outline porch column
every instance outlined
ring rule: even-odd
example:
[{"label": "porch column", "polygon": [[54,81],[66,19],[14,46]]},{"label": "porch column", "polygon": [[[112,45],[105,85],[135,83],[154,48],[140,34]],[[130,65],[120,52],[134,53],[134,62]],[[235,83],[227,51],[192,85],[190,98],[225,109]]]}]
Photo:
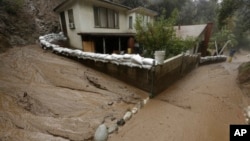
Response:
[{"label": "porch column", "polygon": [[121,40],[119,36],[119,53],[121,50]]},{"label": "porch column", "polygon": [[103,38],[103,53],[106,54],[106,49],[105,38]]}]

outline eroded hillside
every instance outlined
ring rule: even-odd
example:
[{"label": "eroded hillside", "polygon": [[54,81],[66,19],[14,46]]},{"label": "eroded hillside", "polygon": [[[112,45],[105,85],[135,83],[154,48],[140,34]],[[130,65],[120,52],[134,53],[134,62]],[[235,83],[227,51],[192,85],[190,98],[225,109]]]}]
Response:
[{"label": "eroded hillside", "polygon": [[[57,17],[53,10],[59,3],[64,0],[0,0],[0,37],[1,43],[4,41],[12,45],[24,45],[34,43],[37,39],[39,35],[59,31],[59,22]],[[4,45],[0,45],[0,48],[5,47]]]}]

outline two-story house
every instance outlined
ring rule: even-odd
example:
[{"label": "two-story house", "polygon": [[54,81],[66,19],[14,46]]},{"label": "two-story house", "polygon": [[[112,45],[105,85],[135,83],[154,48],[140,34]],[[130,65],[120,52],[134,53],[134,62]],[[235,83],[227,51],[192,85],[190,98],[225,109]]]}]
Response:
[{"label": "two-story house", "polygon": [[64,34],[68,37],[70,45],[75,48],[81,49],[86,52],[107,53],[111,53],[115,52],[126,51],[128,47],[132,47],[131,40],[133,41],[136,31],[134,27],[135,22],[138,15],[142,16],[144,22],[153,22],[154,18],[157,14],[157,13],[151,10],[141,7],[133,9],[129,7],[115,3],[111,1],[103,0],[65,0],[53,10],[60,15],[60,20],[61,28]]}]

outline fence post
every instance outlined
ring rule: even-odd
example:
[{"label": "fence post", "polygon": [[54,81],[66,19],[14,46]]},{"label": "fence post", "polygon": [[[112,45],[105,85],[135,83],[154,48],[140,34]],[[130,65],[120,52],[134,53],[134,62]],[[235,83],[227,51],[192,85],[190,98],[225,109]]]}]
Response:
[{"label": "fence post", "polygon": [[180,76],[184,75],[183,74],[183,70],[184,58],[184,53],[182,53],[182,62],[180,68]]},{"label": "fence post", "polygon": [[153,98],[154,94],[154,83],[155,69],[155,60],[153,60],[153,64],[151,68],[151,79],[152,79],[151,83],[151,87],[150,98]]}]

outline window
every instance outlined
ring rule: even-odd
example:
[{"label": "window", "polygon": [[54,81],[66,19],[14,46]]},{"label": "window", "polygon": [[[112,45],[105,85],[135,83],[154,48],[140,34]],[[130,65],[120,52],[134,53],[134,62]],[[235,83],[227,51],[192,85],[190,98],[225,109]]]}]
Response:
[{"label": "window", "polygon": [[68,14],[69,24],[69,28],[71,29],[75,29],[74,17],[73,13],[73,9],[69,9],[71,10],[68,10]]},{"label": "window", "polygon": [[133,29],[133,20],[132,16],[129,16],[129,29]]},{"label": "window", "polygon": [[94,17],[95,27],[106,28],[119,28],[119,17],[118,12],[114,11],[114,10],[101,7],[94,7]]}]

